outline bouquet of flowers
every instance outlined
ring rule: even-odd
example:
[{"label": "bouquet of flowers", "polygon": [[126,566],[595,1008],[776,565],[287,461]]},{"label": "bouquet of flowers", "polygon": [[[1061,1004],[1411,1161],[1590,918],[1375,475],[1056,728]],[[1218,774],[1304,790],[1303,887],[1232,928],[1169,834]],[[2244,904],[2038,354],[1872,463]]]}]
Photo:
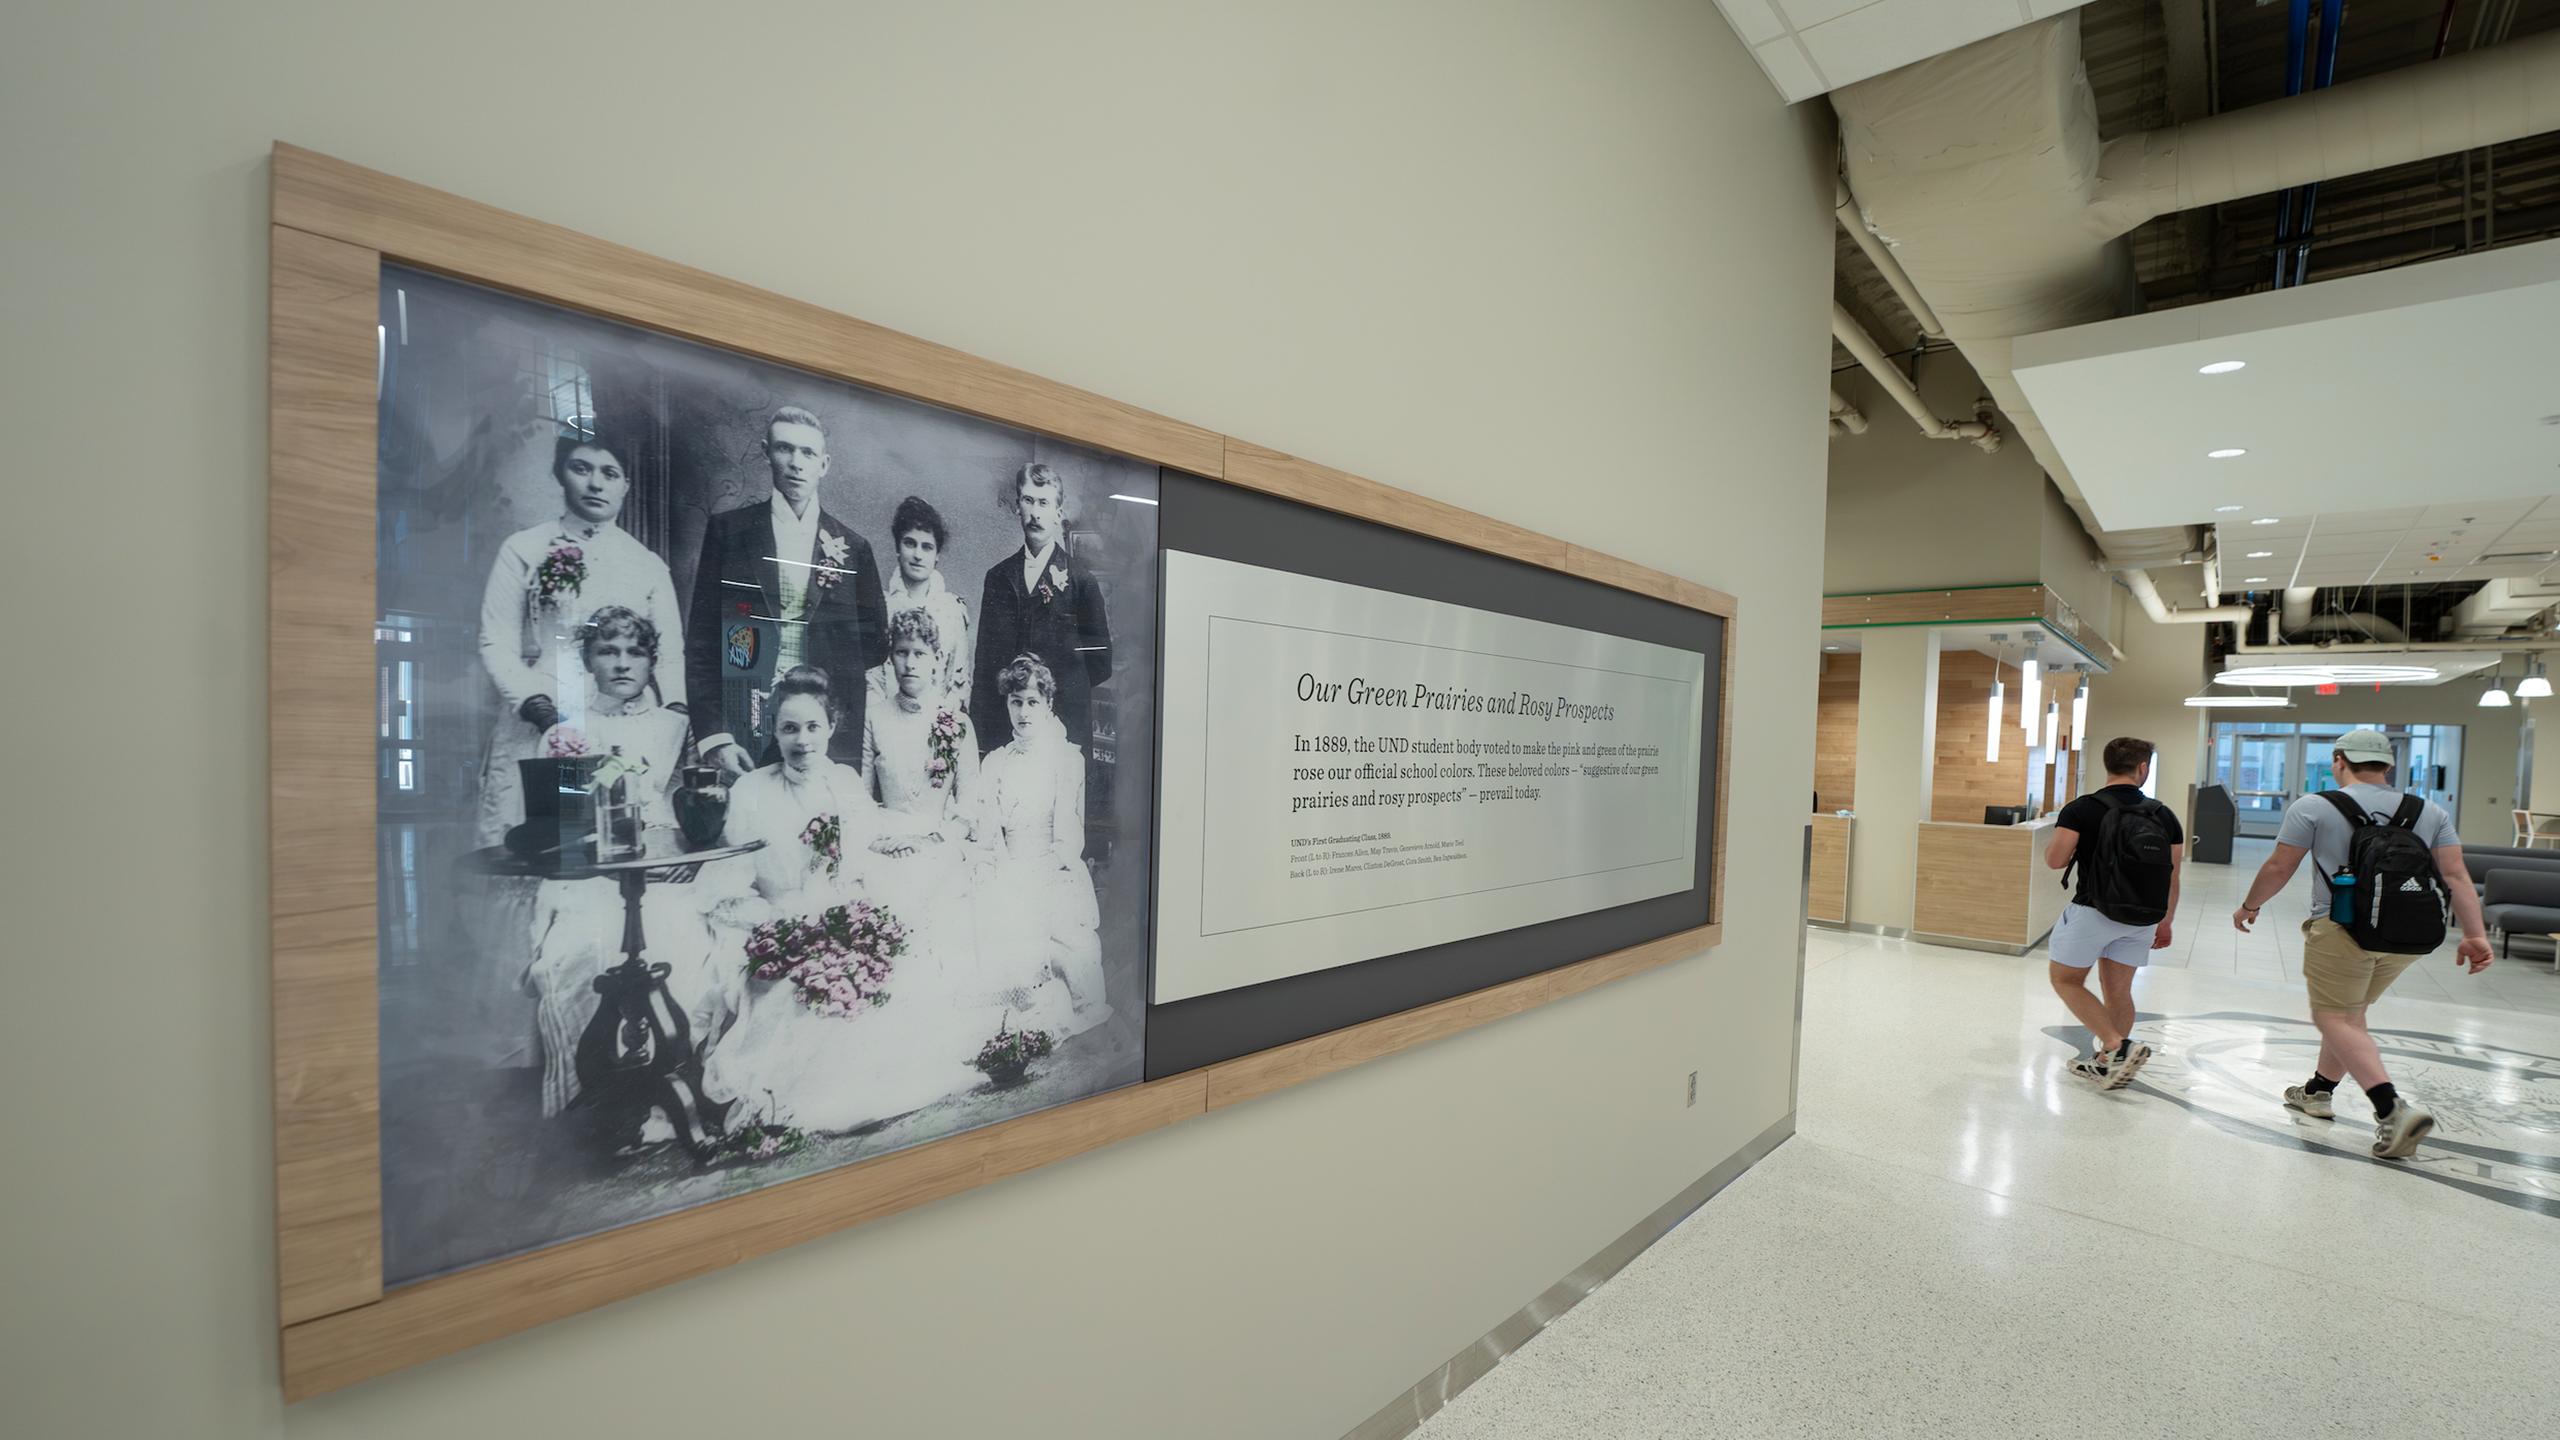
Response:
[{"label": "bouquet of flowers", "polygon": [[560,759],[581,757],[591,753],[591,747],[581,731],[561,723],[545,733],[543,758]]},{"label": "bouquet of flowers", "polygon": [[556,601],[560,596],[580,591],[588,572],[581,547],[566,540],[554,541],[534,573],[534,582],[538,598],[546,603]]},{"label": "bouquet of flowers", "polygon": [[813,869],[823,864],[830,877],[838,873],[841,861],[842,826],[840,816],[831,813],[813,817],[799,837],[811,852],[809,866]]},{"label": "bouquet of flowers", "polygon": [[906,944],[906,929],[890,912],[866,902],[833,906],[814,917],[776,919],[754,927],[746,944],[750,975],[759,980],[790,980],[802,1001],[826,1017],[855,1019],[888,998],[883,988]]},{"label": "bouquet of flowers", "polygon": [[808,1142],[805,1133],[794,1127],[755,1121],[725,1136],[719,1141],[718,1152],[721,1157],[750,1161],[760,1161],[788,1156],[805,1148]]},{"label": "bouquet of flowers", "polygon": [[931,759],[926,769],[932,787],[944,788],[955,772],[959,745],[966,736],[966,724],[953,712],[945,708],[937,713],[930,734]]},{"label": "bouquet of flowers", "polygon": [[999,1031],[989,1040],[971,1064],[991,1077],[1006,1072],[1018,1072],[1032,1061],[1050,1055],[1054,1049],[1054,1038],[1046,1031],[1035,1029],[1008,1031],[1000,1024]]}]

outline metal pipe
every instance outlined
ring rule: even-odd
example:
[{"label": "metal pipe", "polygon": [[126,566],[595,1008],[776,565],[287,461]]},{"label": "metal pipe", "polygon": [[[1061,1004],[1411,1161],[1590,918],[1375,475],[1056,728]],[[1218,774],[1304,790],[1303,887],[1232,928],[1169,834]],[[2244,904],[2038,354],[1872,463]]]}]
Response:
[{"label": "metal pipe", "polygon": [[1836,389],[1830,391],[1829,399],[1830,403],[1829,416],[1833,435],[1846,434],[1864,434],[1870,426],[1863,414],[1847,401]]},{"label": "metal pipe", "polygon": [[1841,304],[1835,301],[1833,331],[1835,337],[1902,408],[1916,421],[1924,435],[1932,439],[1963,439],[1988,453],[1995,452],[2001,445],[2001,431],[1986,418],[1967,422],[1941,420],[1929,408],[1912,383],[1890,361],[1882,350]]},{"label": "metal pipe", "polygon": [[1844,179],[1835,178],[1835,219],[1875,265],[1893,291],[1911,313],[1925,337],[1942,340],[1946,333],[1934,311],[1920,294],[1886,244],[1870,230],[1856,210],[1854,200]]},{"label": "metal pipe", "polygon": [[2121,577],[2149,618],[2157,624],[2194,624],[2230,622],[2240,625],[2242,637],[2245,641],[2246,621],[2254,614],[2250,608],[2241,606],[2222,606],[2217,603],[2193,610],[2173,610],[2164,602],[2148,572],[2139,568],[2121,571]]}]

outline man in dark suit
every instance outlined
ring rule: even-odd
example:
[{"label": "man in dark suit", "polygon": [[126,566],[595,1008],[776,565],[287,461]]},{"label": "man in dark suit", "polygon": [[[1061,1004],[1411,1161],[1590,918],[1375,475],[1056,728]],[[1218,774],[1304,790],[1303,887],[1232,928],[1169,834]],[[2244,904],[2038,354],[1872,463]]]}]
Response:
[{"label": "man in dark suit", "polygon": [[733,777],[774,759],[769,715],[758,701],[782,673],[802,663],[823,669],[830,679],[838,713],[829,755],[842,763],[860,763],[867,671],[888,656],[883,588],[870,544],[818,504],[817,489],[829,466],[825,435],[816,415],[794,405],[774,411],[764,447],[774,489],[770,500],[711,516],[686,615],[686,683],[701,754]]},{"label": "man in dark suit", "polygon": [[1112,677],[1111,641],[1104,593],[1094,577],[1065,553],[1065,494],[1062,480],[1049,466],[1036,462],[1023,466],[1015,478],[1015,507],[1023,528],[1024,548],[1000,561],[987,573],[981,606],[970,715],[984,754],[1012,740],[1012,726],[1004,695],[998,693],[997,676],[1017,655],[1032,654],[1050,669],[1057,683],[1056,713],[1071,740],[1083,748],[1092,731],[1091,689]]}]

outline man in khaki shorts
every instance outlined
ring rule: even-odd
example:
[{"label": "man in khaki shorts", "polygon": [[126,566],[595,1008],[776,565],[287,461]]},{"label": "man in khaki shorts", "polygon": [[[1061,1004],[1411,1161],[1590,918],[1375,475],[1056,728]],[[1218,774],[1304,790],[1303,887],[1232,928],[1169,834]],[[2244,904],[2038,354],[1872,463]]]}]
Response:
[{"label": "man in khaki shorts", "polygon": [[[2264,905],[2288,884],[2306,854],[2313,857],[2316,878],[2311,919],[2304,923],[2303,971],[2322,1045],[2313,1077],[2286,1090],[2285,1104],[2318,1119],[2333,1118],[2332,1094],[2340,1077],[2351,1076],[2362,1087],[2376,1114],[2375,1156],[2406,1158],[2432,1127],[2433,1115],[2415,1101],[2398,1095],[2366,1026],[2365,1011],[2418,956],[2363,950],[2345,927],[2330,918],[2330,876],[2346,866],[2353,827],[2331,801],[2307,794],[2287,807],[2273,855],[2261,867],[2233,921],[2245,933]],[[2462,933],[2455,960],[2476,975],[2493,960],[2478,898],[2471,885],[2453,822],[2442,808],[2428,801],[2414,830],[2432,854]],[[2355,729],[2335,741],[2332,770],[2340,791],[2367,811],[2375,824],[2388,822],[2403,799],[2390,785],[2394,755],[2388,738],[2373,729]]]}]

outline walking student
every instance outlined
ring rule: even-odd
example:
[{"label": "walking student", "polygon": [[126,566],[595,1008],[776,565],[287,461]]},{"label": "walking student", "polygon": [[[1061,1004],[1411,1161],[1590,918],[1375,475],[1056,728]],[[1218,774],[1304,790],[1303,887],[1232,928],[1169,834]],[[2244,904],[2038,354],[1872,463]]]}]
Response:
[{"label": "walking student", "polygon": [[2338,737],[2331,767],[2338,789],[2298,797],[2284,814],[2274,852],[2261,868],[2232,922],[2246,933],[2264,905],[2288,884],[2307,853],[2317,878],[2311,917],[2303,924],[2303,974],[2322,1043],[2314,1075],[2286,1091],[2284,1104],[2317,1119],[2333,1119],[2332,1094],[2341,1078],[2353,1077],[2372,1104],[2376,1118],[2375,1156],[2405,1159],[2433,1127],[2433,1114],[2395,1089],[2367,1027],[2365,1012],[2409,965],[2442,944],[2447,899],[2462,931],[2455,962],[2478,975],[2492,960],[2478,897],[2471,885],[2454,825],[2442,807],[2392,789],[2394,753],[2386,735],[2361,727]]},{"label": "walking student", "polygon": [[[2131,991],[2135,971],[2146,964],[2149,951],[2170,946],[2183,856],[2183,832],[2175,813],[2143,793],[2156,747],[2143,738],[2117,737],[2101,751],[2108,784],[2063,806],[2044,857],[2049,869],[2066,870],[2077,862],[2075,894],[2051,934],[2049,976],[2055,991],[2096,1040],[2096,1050],[2071,1068],[2110,1091],[2128,1085],[2153,1051],[2129,1035],[2136,1017]],[[2086,982],[2095,969],[2101,994],[2092,996]]]}]

